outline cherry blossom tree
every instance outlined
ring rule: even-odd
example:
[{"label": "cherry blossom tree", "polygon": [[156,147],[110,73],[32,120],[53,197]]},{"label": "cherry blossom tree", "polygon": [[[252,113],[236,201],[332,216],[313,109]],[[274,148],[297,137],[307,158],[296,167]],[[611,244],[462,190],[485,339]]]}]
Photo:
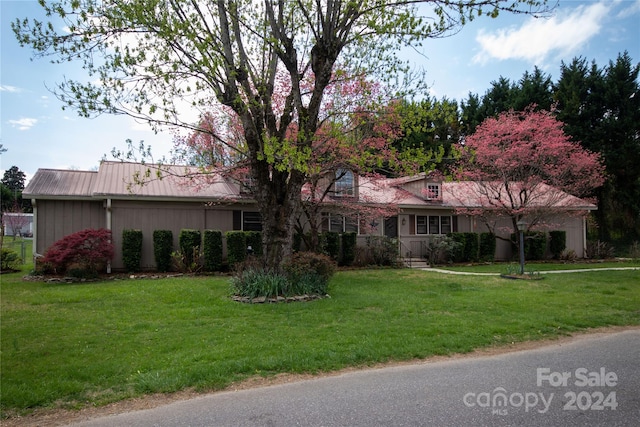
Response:
[{"label": "cherry blossom tree", "polygon": [[479,125],[474,134],[466,138],[459,150],[460,158],[454,175],[459,180],[468,182],[457,196],[466,207],[464,213],[476,216],[493,232],[498,218],[510,218],[513,232],[517,233],[517,223],[523,219],[528,225],[528,229],[550,226],[558,212],[584,214],[585,198],[591,196],[594,190],[603,184],[605,171],[599,154],[586,151],[577,141],[573,141],[563,132],[563,123],[557,120],[550,111],[535,111],[532,107],[520,112],[512,111],[502,113],[495,118],[489,118]]}]

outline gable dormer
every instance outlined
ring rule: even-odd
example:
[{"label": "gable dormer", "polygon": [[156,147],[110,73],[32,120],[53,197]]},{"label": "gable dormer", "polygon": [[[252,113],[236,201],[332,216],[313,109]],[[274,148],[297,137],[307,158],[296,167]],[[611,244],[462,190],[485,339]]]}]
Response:
[{"label": "gable dormer", "polygon": [[411,177],[401,178],[400,186],[405,190],[427,201],[436,202],[442,202],[442,175],[436,171],[429,174],[423,173]]}]

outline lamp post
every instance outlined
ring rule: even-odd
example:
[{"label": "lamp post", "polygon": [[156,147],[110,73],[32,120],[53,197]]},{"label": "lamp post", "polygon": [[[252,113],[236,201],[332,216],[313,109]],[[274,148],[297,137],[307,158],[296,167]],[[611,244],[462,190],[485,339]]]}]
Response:
[{"label": "lamp post", "polygon": [[521,219],[516,223],[519,233],[520,245],[519,243],[520,266],[520,274],[524,276],[524,266],[525,262],[524,249],[524,232],[528,226],[527,222]]}]

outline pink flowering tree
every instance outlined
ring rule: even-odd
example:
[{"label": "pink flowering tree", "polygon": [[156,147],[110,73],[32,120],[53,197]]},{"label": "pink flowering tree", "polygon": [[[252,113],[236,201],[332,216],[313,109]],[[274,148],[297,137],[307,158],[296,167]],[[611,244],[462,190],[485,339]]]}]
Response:
[{"label": "pink flowering tree", "polygon": [[563,132],[563,124],[549,111],[535,111],[530,108],[522,112],[511,111],[503,113],[497,117],[486,119],[459,148],[460,157],[454,176],[461,181],[469,181],[456,196],[465,208],[459,212],[478,217],[494,234],[498,218],[509,218],[513,232],[517,234],[517,222],[526,221],[527,229],[551,227],[558,213],[573,214],[584,214],[584,208],[594,190],[603,184],[605,171],[599,154],[589,152]]},{"label": "pink flowering tree", "polygon": [[[401,119],[398,113],[398,103],[389,96],[381,85],[359,76],[348,77],[342,72],[337,72],[326,90],[321,110],[319,125],[313,136],[312,145],[302,158],[304,164],[294,165],[297,169],[305,171],[299,211],[295,213],[295,227],[305,240],[306,248],[319,251],[319,233],[322,227],[322,212],[337,212],[351,221],[361,223],[361,229],[381,218],[397,214],[397,204],[392,200],[376,201],[374,191],[365,191],[377,187],[386,173],[412,173],[436,162],[438,155],[419,149],[399,151],[391,145],[401,134]],[[190,185],[197,179],[204,185],[213,172],[235,179],[247,193],[252,193],[245,143],[237,117],[229,110],[223,107],[203,115],[197,131],[185,137],[175,138],[176,161],[201,167],[197,177],[189,177]],[[282,73],[276,78],[273,104],[276,112],[287,108],[287,95],[290,91],[290,83]],[[293,149],[301,136],[297,119],[289,122],[280,151],[288,152],[287,145]],[[303,90],[312,91],[313,79],[306,79],[300,83]],[[265,150],[264,157],[282,155]],[[352,187],[339,189],[348,181]],[[289,163],[301,161],[291,156]],[[283,161],[275,157],[273,161]]]}]

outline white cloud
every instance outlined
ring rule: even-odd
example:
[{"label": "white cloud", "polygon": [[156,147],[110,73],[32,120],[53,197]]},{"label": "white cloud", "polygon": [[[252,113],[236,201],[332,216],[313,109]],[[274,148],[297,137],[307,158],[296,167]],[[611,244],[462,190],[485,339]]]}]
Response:
[{"label": "white cloud", "polygon": [[630,1],[632,2],[626,1],[619,1],[617,2],[622,4],[624,8],[618,13],[617,17],[623,19],[634,15],[640,13],[640,0]]},{"label": "white cloud", "polygon": [[0,85],[0,92],[7,92],[14,93],[18,93],[22,91],[20,88],[14,86],[6,85]]},{"label": "white cloud", "polygon": [[12,127],[16,127],[20,130],[22,131],[31,129],[38,121],[38,119],[32,118],[21,118],[17,120],[8,120],[8,122]]},{"label": "white cloud", "polygon": [[569,55],[585,44],[599,33],[602,27],[603,17],[610,11],[611,4],[600,2],[587,6],[580,5],[568,13],[563,13],[548,19],[532,18],[518,28],[501,29],[493,32],[482,30],[477,34],[476,41],[481,45],[481,51],[473,57],[473,62],[483,64],[490,59],[496,59],[500,60],[515,59],[523,60],[536,64],[543,62],[550,55]]}]

